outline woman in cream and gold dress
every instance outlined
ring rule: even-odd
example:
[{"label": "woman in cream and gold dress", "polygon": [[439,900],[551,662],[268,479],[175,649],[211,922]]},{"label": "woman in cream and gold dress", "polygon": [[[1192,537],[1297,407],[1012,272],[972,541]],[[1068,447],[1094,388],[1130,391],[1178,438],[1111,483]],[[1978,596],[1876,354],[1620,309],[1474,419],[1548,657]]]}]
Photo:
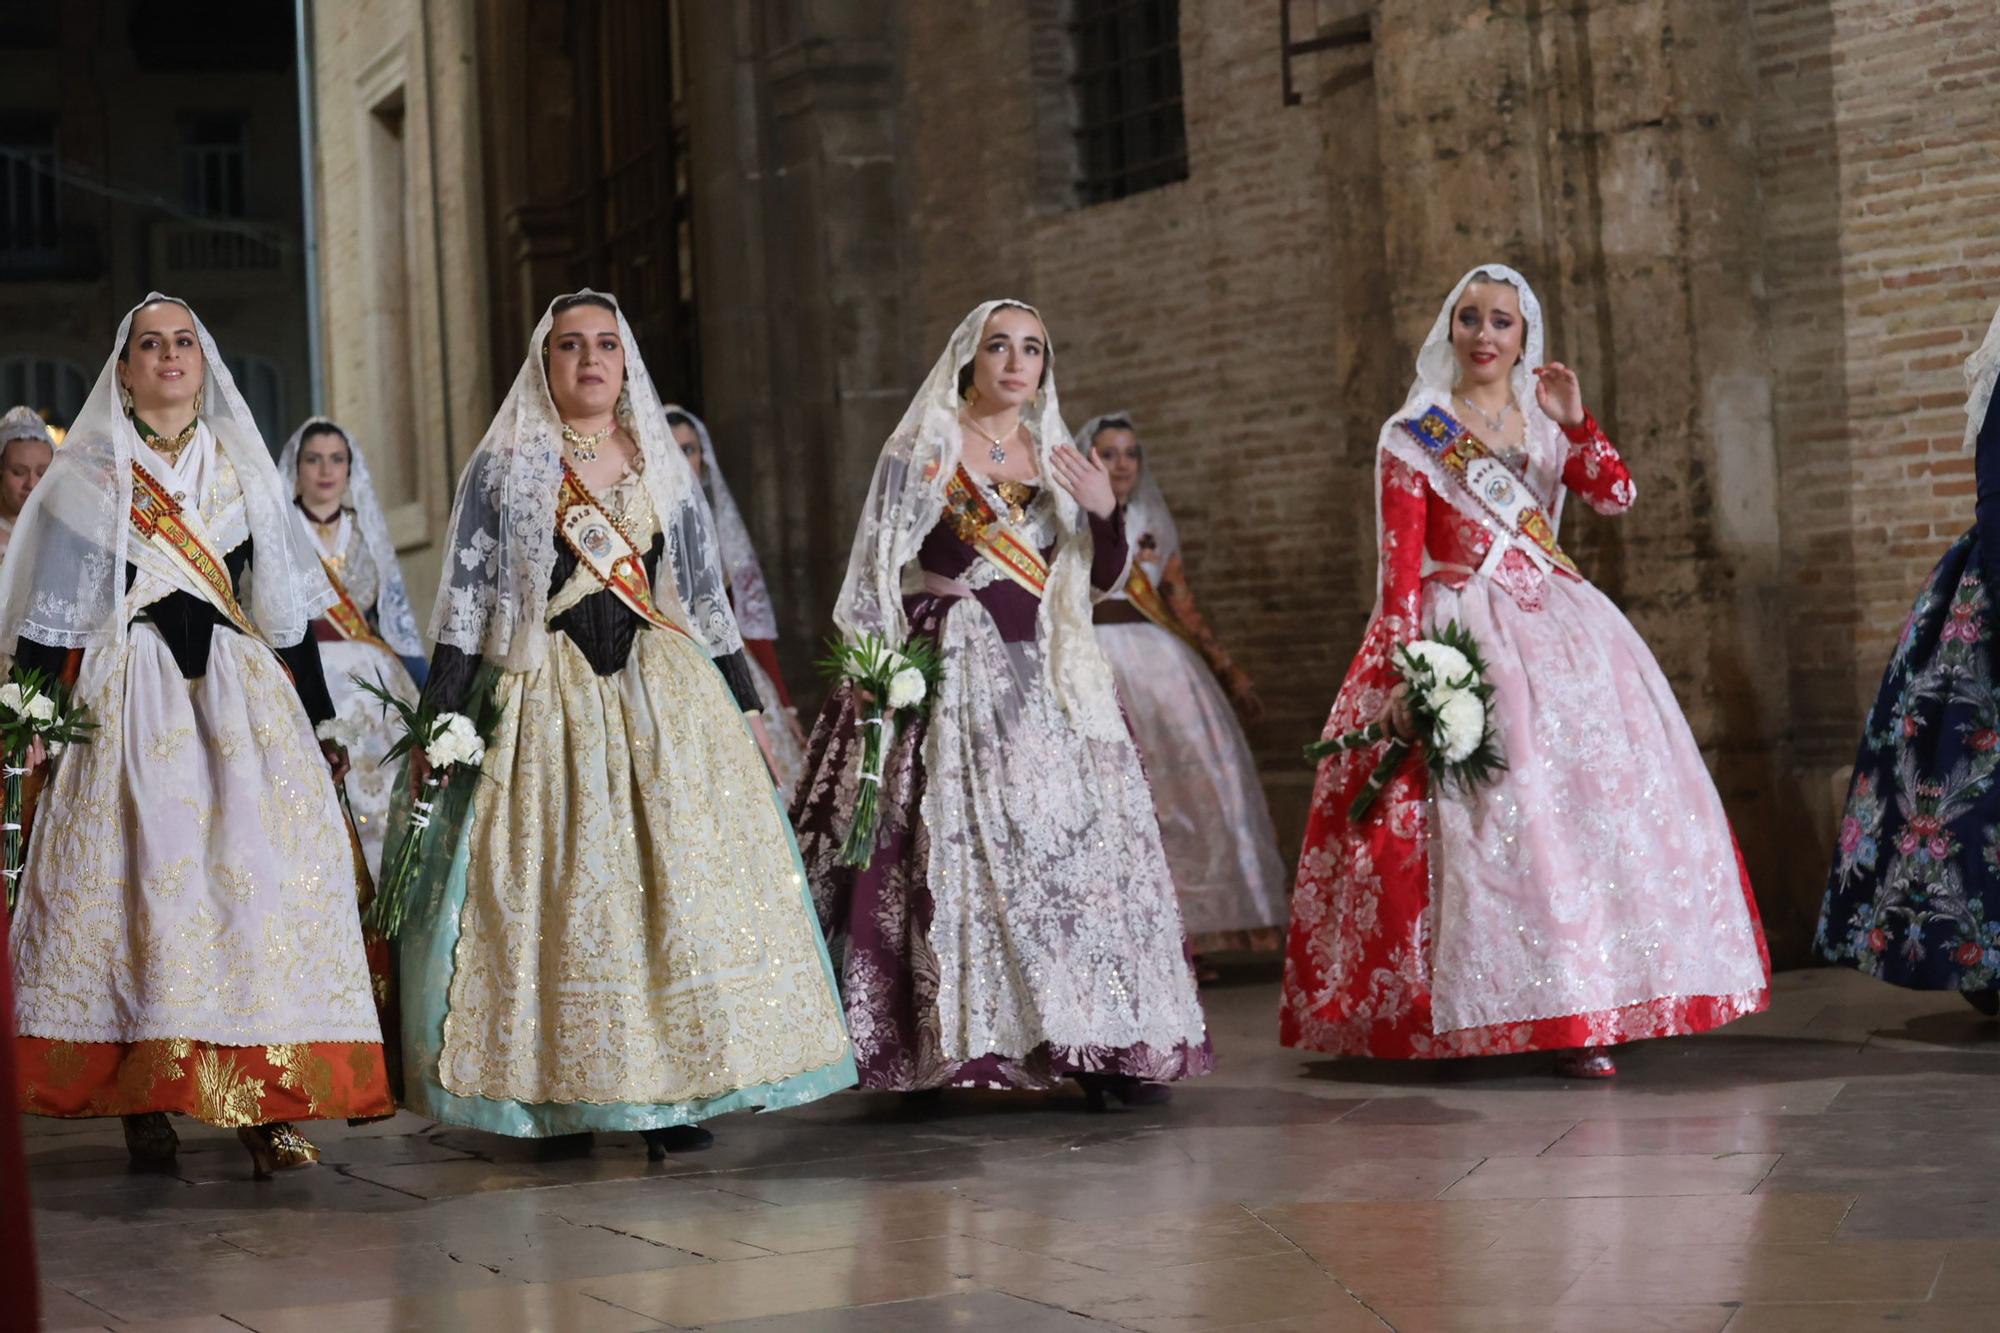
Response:
[{"label": "woman in cream and gold dress", "polygon": [[477,783],[457,783],[446,808],[470,802],[429,903],[420,899],[400,937],[407,1106],[436,1120],[541,1140],[611,1130],[641,1131],[653,1156],[707,1146],[699,1121],[734,1109],[795,1106],[852,1085],[855,1071],[826,956],[789,829],[755,735],[762,730],[706,504],[664,425],[664,414],[626,322],[611,297],[583,291],[553,303],[534,332],[526,362],[460,482],[431,632],[437,644],[425,697],[452,711],[490,685],[504,711]]},{"label": "woman in cream and gold dress", "polygon": [[344,788],[371,875],[379,875],[390,800],[397,773],[380,762],[401,733],[394,716],[356,682],[369,682],[414,702],[419,688],[408,662],[423,670],[422,643],[384,516],[364,456],[341,426],[314,416],[293,433],[280,453],[279,472],[296,498],[296,509],[337,598],[309,627],[319,645],[340,738],[346,743],[351,761]]},{"label": "woman in cream and gold dress", "polygon": [[178,1148],[167,1111],[238,1129],[259,1173],[312,1161],[316,1151],[287,1121],[388,1114],[391,1106],[357,903],[357,868],[334,784],[347,764],[337,746],[314,740],[314,724],[333,716],[310,623],[333,596],[255,425],[212,340],[186,304],[154,293],[124,319],[105,367],[46,476],[22,511],[0,579],[0,634],[20,667],[68,676],[98,730],[62,756],[41,799],[10,937],[17,987],[21,1107],[56,1117],[123,1114],[134,1161],[162,1163]]}]

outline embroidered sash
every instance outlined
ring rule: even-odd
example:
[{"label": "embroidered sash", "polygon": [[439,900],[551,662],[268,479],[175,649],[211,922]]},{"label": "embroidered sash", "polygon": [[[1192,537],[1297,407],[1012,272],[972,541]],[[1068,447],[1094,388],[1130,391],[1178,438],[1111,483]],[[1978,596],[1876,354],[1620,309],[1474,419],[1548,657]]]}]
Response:
[{"label": "embroidered sash", "polygon": [[1124,589],[1127,599],[1151,623],[1174,634],[1199,652],[1201,646],[1186,626],[1182,624],[1149,576],[1141,562],[1134,558]]},{"label": "embroidered sash", "polygon": [[565,463],[556,508],[556,523],[559,534],[592,576],[646,623],[684,634],[688,632],[658,609],[639,550],[627,532],[615,521]]},{"label": "embroidered sash", "polygon": [[1049,565],[1037,550],[1013,534],[961,465],[946,484],[946,497],[957,534],[984,560],[1039,598],[1043,595],[1050,574]]},{"label": "embroidered sash", "polygon": [[337,599],[323,614],[324,619],[346,640],[367,644],[391,651],[385,641],[378,636],[370,625],[365,614],[352,598],[338,574],[336,564],[322,556],[321,563]]},{"label": "embroidered sash", "polygon": [[226,563],[214,550],[198,511],[183,508],[173,495],[139,463],[134,460],[130,520],[137,535],[153,549],[166,555],[175,568],[186,575],[191,588],[224,614],[238,629],[254,638],[262,638],[237,601]]},{"label": "embroidered sash", "polygon": [[1398,421],[1399,428],[1435,459],[1444,475],[1456,483],[1469,504],[1463,505],[1493,520],[1509,535],[1525,538],[1548,562],[1571,576],[1582,579],[1581,571],[1557,544],[1555,526],[1522,479],[1488,447],[1442,408],[1431,406],[1420,417]]}]

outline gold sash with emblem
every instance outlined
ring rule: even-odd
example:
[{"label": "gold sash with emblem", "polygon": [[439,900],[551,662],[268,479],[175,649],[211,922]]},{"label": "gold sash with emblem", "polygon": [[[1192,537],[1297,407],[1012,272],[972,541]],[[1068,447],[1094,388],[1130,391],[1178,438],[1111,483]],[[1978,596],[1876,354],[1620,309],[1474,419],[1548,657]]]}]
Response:
[{"label": "gold sash with emblem", "polygon": [[957,535],[981,557],[1014,582],[1041,598],[1051,570],[1039,552],[1014,534],[983,495],[969,474],[960,466],[946,484],[946,499]]},{"label": "gold sash with emblem", "polygon": [[377,635],[367,620],[366,615],[354,601],[337,572],[337,563],[322,556],[321,561],[325,573],[337,600],[323,612],[323,617],[343,639],[375,646],[391,651],[385,641]]},{"label": "gold sash with emblem", "polygon": [[1446,477],[1455,482],[1467,502],[1460,505],[1495,521],[1506,532],[1526,539],[1558,569],[1581,580],[1581,571],[1557,544],[1555,526],[1521,478],[1486,445],[1443,409],[1433,405],[1419,417],[1398,421],[1398,427],[1436,460]]},{"label": "gold sash with emblem", "polygon": [[185,509],[162,484],[135,460],[132,465],[133,481],[130,520],[137,535],[153,549],[166,555],[190,580],[192,587],[245,634],[262,639],[235,597],[232,581],[224,560],[214,551],[198,511]]},{"label": "gold sash with emblem", "polygon": [[1129,576],[1123,590],[1128,601],[1153,624],[1174,634],[1199,652],[1202,648],[1194,636],[1175,614],[1147,573],[1143,564],[1135,558],[1131,563]]},{"label": "gold sash with emblem", "polygon": [[557,532],[593,577],[646,623],[687,635],[687,631],[661,612],[655,602],[640,552],[628,533],[599,503],[565,462],[556,511]]}]

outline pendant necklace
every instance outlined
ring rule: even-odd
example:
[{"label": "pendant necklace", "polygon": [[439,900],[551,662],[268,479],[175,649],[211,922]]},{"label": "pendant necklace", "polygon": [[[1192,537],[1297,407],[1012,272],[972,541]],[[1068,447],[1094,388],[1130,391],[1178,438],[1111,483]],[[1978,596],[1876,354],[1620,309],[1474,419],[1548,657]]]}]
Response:
[{"label": "pendant necklace", "polygon": [[1504,432],[1507,411],[1514,405],[1510,402],[1502,407],[1498,415],[1490,414],[1462,395],[1454,393],[1453,397],[1461,404],[1470,410],[1487,425],[1488,428],[1496,437]]},{"label": "pendant necklace", "polygon": [[616,428],[615,421],[600,431],[586,434],[578,431],[566,422],[561,423],[562,438],[569,444],[574,455],[578,460],[586,462],[594,461],[598,456],[598,449],[609,437]]},{"label": "pendant necklace", "polygon": [[981,438],[989,441],[989,458],[993,465],[1002,466],[1008,461],[1008,455],[1004,442],[1013,431],[999,437],[990,436],[973,422],[969,415],[961,414],[961,418],[966,426]]}]

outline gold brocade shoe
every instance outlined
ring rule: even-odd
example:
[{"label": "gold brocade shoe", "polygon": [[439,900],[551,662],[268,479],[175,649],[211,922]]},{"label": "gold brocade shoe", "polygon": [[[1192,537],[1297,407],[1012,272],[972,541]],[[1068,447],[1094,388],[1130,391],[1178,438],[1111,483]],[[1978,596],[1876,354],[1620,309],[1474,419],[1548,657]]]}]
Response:
[{"label": "gold brocade shoe", "polygon": [[312,1165],[319,1161],[320,1151],[289,1122],[273,1122],[264,1125],[245,1127],[238,1129],[238,1138],[252,1158],[254,1175],[258,1179],[268,1179],[278,1170],[290,1170]]},{"label": "gold brocade shoe", "polygon": [[127,1147],[133,1167],[156,1169],[170,1166],[175,1160],[179,1144],[178,1136],[165,1112],[149,1112],[121,1117]]}]

